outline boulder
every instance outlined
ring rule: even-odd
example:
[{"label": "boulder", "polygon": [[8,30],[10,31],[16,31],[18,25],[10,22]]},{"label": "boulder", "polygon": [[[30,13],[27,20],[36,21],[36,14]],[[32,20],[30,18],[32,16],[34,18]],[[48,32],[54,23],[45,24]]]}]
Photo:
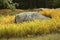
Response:
[{"label": "boulder", "polygon": [[42,15],[37,12],[23,12],[21,13],[16,15],[15,18],[15,23],[20,23],[28,21],[32,21],[37,19],[38,20],[46,20],[50,19],[50,18]]}]

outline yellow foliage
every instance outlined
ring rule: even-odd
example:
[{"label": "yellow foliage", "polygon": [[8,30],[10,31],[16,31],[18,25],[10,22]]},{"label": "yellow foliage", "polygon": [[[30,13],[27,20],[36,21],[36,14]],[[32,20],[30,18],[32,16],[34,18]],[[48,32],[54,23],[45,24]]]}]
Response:
[{"label": "yellow foliage", "polygon": [[38,12],[42,14],[42,15],[51,16],[53,18],[57,18],[55,17],[60,16],[60,10],[48,9],[43,9],[45,10]]},{"label": "yellow foliage", "polygon": [[5,16],[0,17],[0,38],[3,34],[3,36],[6,36],[7,33],[9,37],[14,36],[22,36],[33,35],[40,34],[49,33],[56,32],[60,32],[60,10],[48,9],[50,10],[47,9],[39,12],[41,13],[41,14],[49,16],[49,15],[53,18],[49,20],[37,20],[26,22],[21,23],[19,24],[15,24],[14,21],[15,16],[9,16],[3,17]]},{"label": "yellow foliage", "polygon": [[14,21],[14,16],[2,16],[4,17],[0,17],[0,23],[2,24],[6,24],[10,23]]}]

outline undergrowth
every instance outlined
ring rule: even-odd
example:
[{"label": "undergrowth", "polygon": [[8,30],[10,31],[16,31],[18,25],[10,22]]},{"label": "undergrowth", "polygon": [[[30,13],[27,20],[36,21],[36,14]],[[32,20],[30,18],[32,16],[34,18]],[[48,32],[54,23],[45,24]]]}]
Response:
[{"label": "undergrowth", "polygon": [[22,37],[30,35],[39,35],[53,33],[60,33],[60,10],[56,10],[52,9],[49,10],[47,9],[44,10],[39,12],[40,13],[47,16],[51,16],[52,18],[49,20],[37,20],[26,22],[21,23],[17,24],[19,23],[14,23],[14,20],[15,16],[8,16],[10,15],[6,16],[1,16],[0,19],[0,37]]}]

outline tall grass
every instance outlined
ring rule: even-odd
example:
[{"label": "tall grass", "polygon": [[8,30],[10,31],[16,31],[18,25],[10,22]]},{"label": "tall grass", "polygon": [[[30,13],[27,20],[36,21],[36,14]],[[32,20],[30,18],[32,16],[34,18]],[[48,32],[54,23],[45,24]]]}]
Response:
[{"label": "tall grass", "polygon": [[[43,11],[40,11],[43,15],[48,15],[49,16],[49,15],[53,17],[50,20],[34,20],[35,21],[23,22],[23,23],[16,24],[14,23],[14,18],[15,16],[7,16],[5,17],[5,16],[0,17],[0,37],[23,37],[23,36],[28,36],[28,35],[42,35],[42,34],[48,34],[48,33],[60,33],[60,15],[59,15],[60,14],[60,11],[59,10],[43,10]],[[50,11],[51,11],[51,12]],[[59,13],[58,13],[59,12]],[[47,14],[46,13],[47,13]],[[50,13],[50,14],[49,14]]]}]

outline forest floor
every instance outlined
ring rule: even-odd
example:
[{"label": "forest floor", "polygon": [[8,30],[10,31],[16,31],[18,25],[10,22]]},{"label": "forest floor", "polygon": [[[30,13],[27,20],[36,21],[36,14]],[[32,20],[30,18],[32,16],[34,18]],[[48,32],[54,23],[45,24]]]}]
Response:
[{"label": "forest floor", "polygon": [[32,37],[28,37],[24,38],[25,37],[21,38],[8,38],[10,39],[5,38],[1,38],[0,40],[60,40],[60,34],[46,34],[48,35],[44,35]]},{"label": "forest floor", "polygon": [[[19,37],[15,38],[0,38],[0,40],[60,40],[60,33],[54,33],[50,34],[45,34],[36,36],[30,37],[25,37],[17,38]],[[0,16],[5,15],[5,16],[10,15],[14,15],[18,13],[27,11],[28,10],[23,10],[17,9],[14,11],[7,9],[1,9],[0,12]],[[60,32],[60,31],[59,30],[59,32]]]}]

